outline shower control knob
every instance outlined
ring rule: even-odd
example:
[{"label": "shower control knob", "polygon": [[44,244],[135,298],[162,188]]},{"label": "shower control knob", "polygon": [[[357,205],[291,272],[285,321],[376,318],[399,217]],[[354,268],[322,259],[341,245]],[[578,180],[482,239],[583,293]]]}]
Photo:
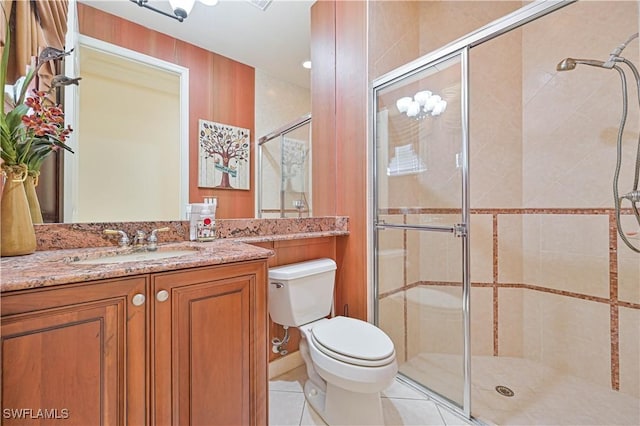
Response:
[{"label": "shower control knob", "polygon": [[163,302],[165,301],[169,298],[169,294],[167,290],[161,290],[156,294],[156,298],[159,302]]}]

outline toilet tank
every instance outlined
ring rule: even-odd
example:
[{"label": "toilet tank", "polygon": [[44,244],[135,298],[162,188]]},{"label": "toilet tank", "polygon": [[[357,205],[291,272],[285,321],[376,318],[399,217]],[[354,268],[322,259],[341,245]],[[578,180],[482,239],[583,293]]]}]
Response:
[{"label": "toilet tank", "polygon": [[332,259],[324,258],[269,268],[269,313],[273,322],[286,326],[297,327],[327,316],[331,311],[335,278],[336,263]]}]

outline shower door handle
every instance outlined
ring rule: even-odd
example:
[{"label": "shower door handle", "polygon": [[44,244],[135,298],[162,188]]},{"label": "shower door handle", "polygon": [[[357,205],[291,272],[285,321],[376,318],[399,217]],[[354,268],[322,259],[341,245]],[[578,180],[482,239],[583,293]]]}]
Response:
[{"label": "shower door handle", "polygon": [[375,226],[379,229],[395,229],[412,230],[425,231],[444,232],[457,234],[456,233],[458,229],[466,229],[466,225],[462,224],[457,224],[453,226],[422,225],[391,224],[387,224],[383,222],[378,222]]}]

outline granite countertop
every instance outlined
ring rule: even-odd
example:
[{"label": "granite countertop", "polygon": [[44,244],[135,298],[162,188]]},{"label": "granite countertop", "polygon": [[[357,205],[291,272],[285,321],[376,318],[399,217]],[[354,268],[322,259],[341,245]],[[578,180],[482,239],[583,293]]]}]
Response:
[{"label": "granite countertop", "polygon": [[2,292],[72,283],[181,269],[255,260],[268,258],[274,254],[273,250],[262,248],[236,240],[221,239],[210,242],[179,242],[158,244],[158,252],[176,250],[193,250],[193,254],[187,254],[177,257],[116,263],[94,264],[84,264],[75,262],[100,257],[106,254],[113,255],[130,253],[132,248],[111,248],[107,247],[38,251],[30,255],[5,258],[1,259],[0,265],[2,272],[0,286]]},{"label": "granite countertop", "polygon": [[[312,218],[248,219],[223,219],[217,221],[218,240],[206,243],[186,241],[189,237],[189,223],[185,221],[169,222],[131,222],[76,224],[46,224],[36,226],[37,249],[35,253],[23,256],[0,258],[0,292],[10,291],[165,271],[263,259],[273,256],[275,251],[250,244],[349,235],[347,217],[317,217]],[[166,258],[99,264],[81,264],[78,260],[98,258],[106,254],[115,255],[131,252],[132,248],[118,248],[116,239],[103,233],[103,229],[121,229],[131,236],[137,229],[145,232],[164,227],[170,228],[159,235],[158,252],[176,250],[195,250],[192,254]]]}]

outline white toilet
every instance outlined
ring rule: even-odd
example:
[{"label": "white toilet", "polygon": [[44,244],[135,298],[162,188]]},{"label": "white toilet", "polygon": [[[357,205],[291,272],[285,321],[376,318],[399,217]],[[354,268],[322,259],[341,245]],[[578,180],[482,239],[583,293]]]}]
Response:
[{"label": "white toilet", "polygon": [[371,324],[357,319],[340,316],[327,319],[332,307],[336,265],[333,260],[324,258],[271,268],[269,272],[269,313],[275,323],[288,327],[298,327],[301,333],[300,352],[305,362],[309,379],[304,386],[305,398],[328,425],[384,425],[380,393],[391,384],[398,370],[393,342],[383,331]]}]

